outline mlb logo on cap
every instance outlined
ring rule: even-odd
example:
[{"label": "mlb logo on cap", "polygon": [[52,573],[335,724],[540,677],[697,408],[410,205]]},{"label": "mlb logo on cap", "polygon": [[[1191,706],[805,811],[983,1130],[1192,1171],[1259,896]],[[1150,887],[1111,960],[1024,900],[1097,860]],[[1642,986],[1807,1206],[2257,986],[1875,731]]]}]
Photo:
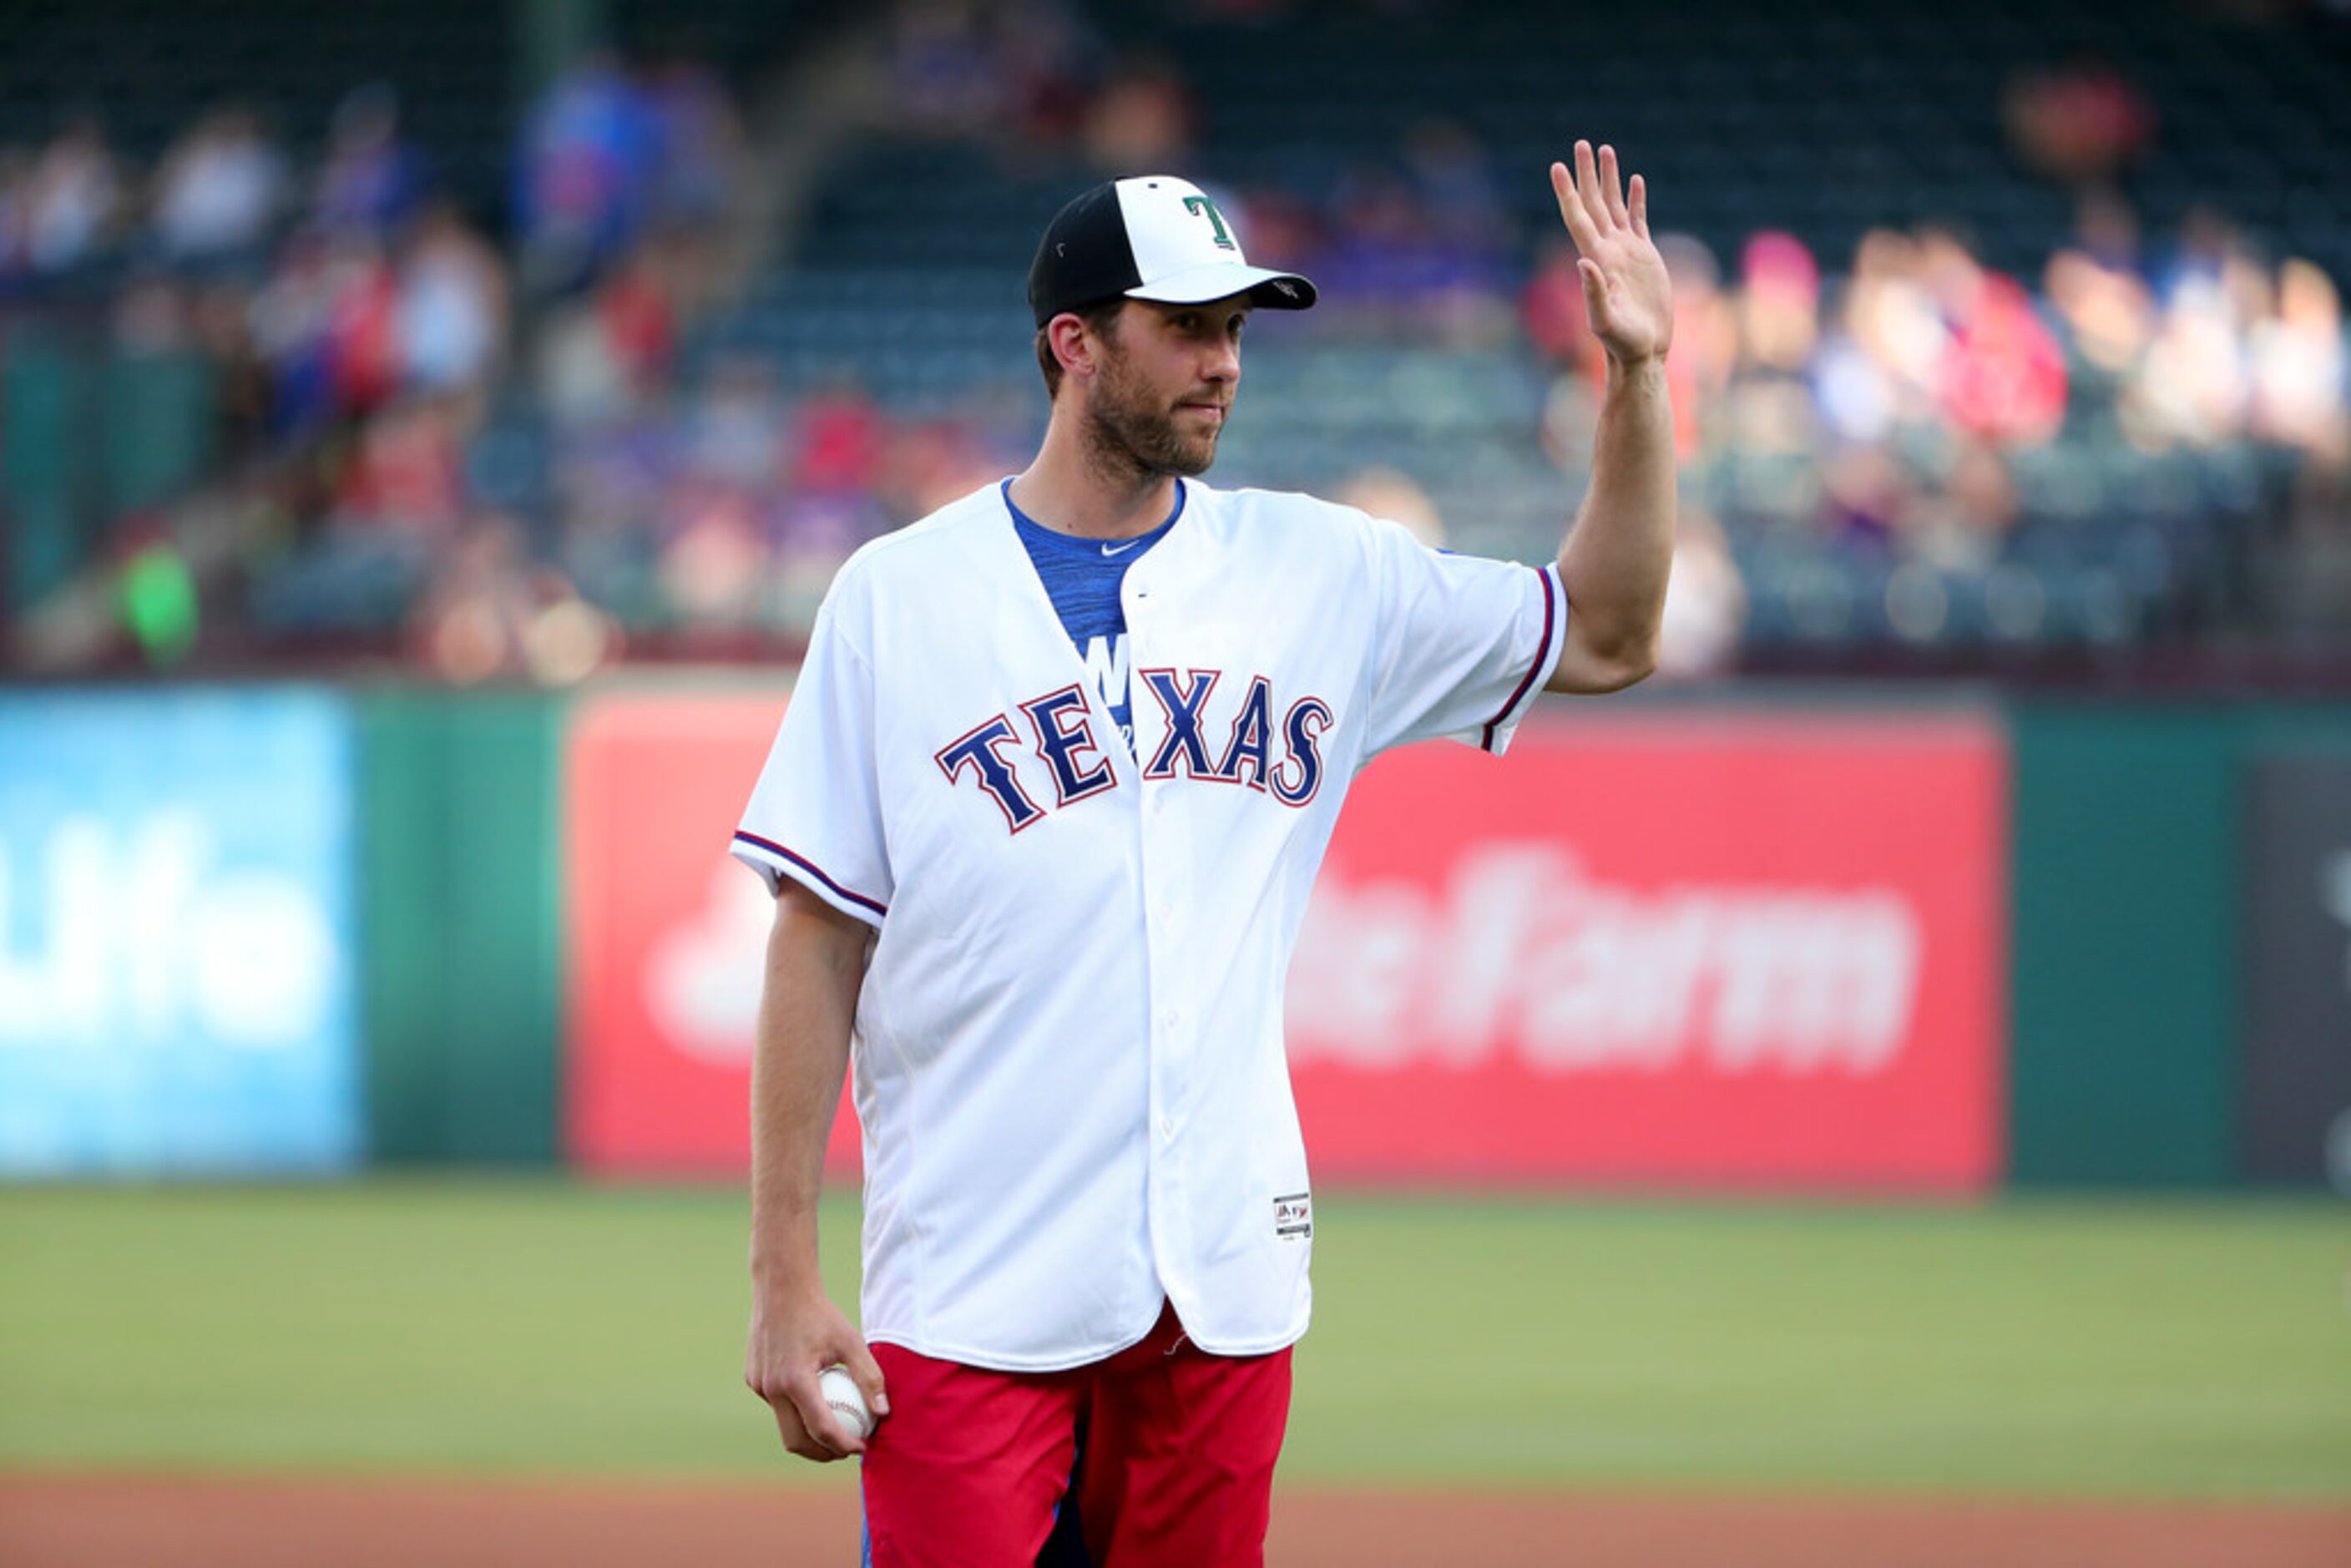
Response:
[{"label": "mlb logo on cap", "polygon": [[1069,203],[1049,225],[1029,272],[1029,297],[1037,326],[1042,327],[1056,315],[1121,297],[1174,304],[1202,303],[1244,293],[1260,308],[1305,309],[1315,303],[1315,286],[1300,275],[1249,266],[1231,223],[1212,198],[1187,181],[1164,175],[1133,177],[1095,186]]}]

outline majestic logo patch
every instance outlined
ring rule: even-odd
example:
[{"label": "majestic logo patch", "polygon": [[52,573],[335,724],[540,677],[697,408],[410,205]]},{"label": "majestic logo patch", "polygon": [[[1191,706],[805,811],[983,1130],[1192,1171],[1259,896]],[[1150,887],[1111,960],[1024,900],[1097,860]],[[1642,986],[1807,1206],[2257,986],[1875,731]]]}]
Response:
[{"label": "majestic logo patch", "polygon": [[1275,1235],[1285,1240],[1311,1239],[1311,1198],[1309,1193],[1301,1192],[1298,1194],[1274,1197],[1273,1201]]}]

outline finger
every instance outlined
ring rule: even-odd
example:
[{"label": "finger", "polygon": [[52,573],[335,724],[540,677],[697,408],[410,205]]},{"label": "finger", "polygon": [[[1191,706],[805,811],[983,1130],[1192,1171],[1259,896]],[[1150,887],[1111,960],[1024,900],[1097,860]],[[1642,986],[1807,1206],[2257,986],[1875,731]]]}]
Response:
[{"label": "finger", "polygon": [[783,1447],[795,1456],[819,1462],[827,1462],[839,1457],[818,1442],[810,1436],[796,1405],[778,1383],[768,1388],[754,1378],[752,1386],[770,1407]]},{"label": "finger", "polygon": [[1632,225],[1637,235],[1645,240],[1649,239],[1646,184],[1642,175],[1635,173],[1629,181],[1629,213]]},{"label": "finger", "polygon": [[813,1438],[831,1452],[831,1457],[862,1456],[864,1451],[864,1443],[851,1432],[829,1406],[811,1392],[811,1404],[799,1406],[802,1419]]},{"label": "finger", "polygon": [[833,1458],[863,1453],[863,1444],[844,1427],[824,1400],[814,1374],[791,1378],[787,1385],[789,1398],[808,1435]]},{"label": "finger", "polygon": [[1608,212],[1619,226],[1629,226],[1629,217],[1622,193],[1618,159],[1613,145],[1603,144],[1599,152],[1599,173],[1601,187]]},{"label": "finger", "polygon": [[820,1463],[831,1462],[841,1457],[825,1447],[810,1435],[796,1408],[789,1399],[779,1398],[771,1403],[779,1435],[787,1451],[799,1458]]},{"label": "finger", "polygon": [[858,1385],[876,1423],[888,1415],[890,1408],[883,1375],[878,1364],[862,1340],[856,1340],[845,1348],[844,1364]]},{"label": "finger", "polygon": [[1589,254],[1597,242],[1598,233],[1585,210],[1566,164],[1555,162],[1551,167],[1552,183],[1562,219],[1578,251]]},{"label": "finger", "polygon": [[1613,321],[1613,310],[1609,303],[1607,281],[1604,270],[1588,259],[1578,259],[1578,269],[1586,308],[1587,319],[1593,333],[1605,340]]},{"label": "finger", "polygon": [[1595,325],[1604,319],[1606,312],[1607,286],[1604,272],[1596,263],[1587,258],[1579,258],[1577,266],[1585,298],[1588,314]]},{"label": "finger", "polygon": [[1596,230],[1610,226],[1606,203],[1600,191],[1597,168],[1592,143],[1580,140],[1574,146],[1578,192]]}]

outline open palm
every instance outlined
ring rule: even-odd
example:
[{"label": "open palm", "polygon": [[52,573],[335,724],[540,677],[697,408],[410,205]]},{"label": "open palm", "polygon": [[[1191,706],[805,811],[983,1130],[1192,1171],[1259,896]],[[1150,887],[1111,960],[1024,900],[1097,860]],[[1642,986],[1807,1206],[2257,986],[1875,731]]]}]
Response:
[{"label": "open palm", "polygon": [[1612,146],[1599,147],[1596,162],[1592,143],[1579,140],[1574,148],[1574,171],[1557,162],[1551,166],[1552,183],[1565,224],[1579,254],[1578,267],[1593,330],[1614,361],[1628,364],[1662,357],[1669,347],[1673,326],[1671,287],[1665,264],[1649,234],[1645,181],[1633,174],[1628,189],[1621,188],[1616,157]]}]

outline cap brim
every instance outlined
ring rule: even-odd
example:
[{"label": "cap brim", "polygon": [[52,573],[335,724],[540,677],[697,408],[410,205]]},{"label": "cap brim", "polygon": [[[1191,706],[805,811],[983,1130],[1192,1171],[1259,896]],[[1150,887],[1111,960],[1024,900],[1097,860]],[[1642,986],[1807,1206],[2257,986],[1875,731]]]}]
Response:
[{"label": "cap brim", "polygon": [[1178,271],[1124,291],[1127,298],[1165,304],[1199,304],[1244,294],[1259,308],[1302,310],[1314,306],[1318,295],[1314,284],[1301,275],[1231,263],[1218,263]]}]

